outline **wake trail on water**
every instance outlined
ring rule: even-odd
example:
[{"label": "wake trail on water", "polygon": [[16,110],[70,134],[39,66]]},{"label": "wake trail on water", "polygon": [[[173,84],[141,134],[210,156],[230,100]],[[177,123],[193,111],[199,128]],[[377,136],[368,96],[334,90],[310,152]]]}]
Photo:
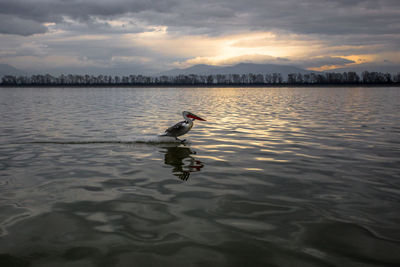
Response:
[{"label": "wake trail on water", "polygon": [[34,144],[63,144],[68,145],[68,144],[72,145],[79,144],[155,144],[153,145],[162,144],[181,144],[181,141],[177,140],[173,137],[167,136],[146,136],[142,137],[138,137],[133,139],[125,140],[43,140],[28,142]]}]

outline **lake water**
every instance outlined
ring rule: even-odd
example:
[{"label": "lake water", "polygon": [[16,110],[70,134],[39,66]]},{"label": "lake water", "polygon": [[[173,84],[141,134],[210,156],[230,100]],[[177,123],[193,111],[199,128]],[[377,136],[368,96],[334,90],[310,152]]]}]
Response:
[{"label": "lake water", "polygon": [[[400,266],[400,256],[400,88],[1,88],[0,97],[0,266]],[[157,143],[157,134],[182,119],[181,110],[188,110],[204,118],[206,122],[197,121],[183,143]]]}]

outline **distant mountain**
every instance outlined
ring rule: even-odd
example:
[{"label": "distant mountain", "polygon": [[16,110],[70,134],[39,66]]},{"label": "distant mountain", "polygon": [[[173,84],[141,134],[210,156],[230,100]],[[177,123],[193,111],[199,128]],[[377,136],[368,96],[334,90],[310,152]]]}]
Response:
[{"label": "distant mountain", "polygon": [[256,74],[281,73],[284,78],[290,73],[302,73],[302,74],[314,72],[308,70],[293,66],[286,65],[268,64],[241,63],[240,63],[232,66],[215,66],[202,64],[193,66],[188,68],[180,69],[174,69],[156,74],[159,76],[163,75],[170,76],[175,76],[181,74],[185,75],[194,74],[200,75],[221,74],[246,74],[251,73]]},{"label": "distant mountain", "polygon": [[155,74],[158,76],[166,75],[167,76],[175,76],[181,74],[187,75],[191,74],[206,75],[212,74],[219,70],[221,67],[203,64],[199,64],[188,68],[182,69],[174,69],[159,73]]},{"label": "distant mountain", "polygon": [[10,65],[6,64],[0,64],[0,77],[4,76],[5,75],[26,75],[26,73],[25,72],[18,69]]},{"label": "distant mountain", "polygon": [[375,72],[380,72],[394,74],[400,73],[400,65],[388,65],[390,64],[384,65],[375,65],[366,63],[364,64],[360,64],[353,66],[346,67],[342,68],[332,69],[326,72],[346,72],[353,71],[359,74],[360,74],[364,71]]}]

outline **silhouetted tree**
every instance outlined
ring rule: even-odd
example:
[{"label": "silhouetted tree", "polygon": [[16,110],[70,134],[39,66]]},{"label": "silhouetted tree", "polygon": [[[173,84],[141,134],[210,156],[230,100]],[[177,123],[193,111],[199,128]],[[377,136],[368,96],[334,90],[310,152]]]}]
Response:
[{"label": "silhouetted tree", "polygon": [[353,84],[385,84],[400,83],[400,73],[392,76],[390,73],[373,72],[363,71],[361,78],[354,72],[350,72],[336,73],[332,72],[322,73],[307,73],[309,74],[294,73],[288,74],[286,82],[280,73],[258,74],[249,73],[247,74],[230,74],[200,75],[194,74],[170,76],[164,75],[159,77],[139,75],[120,76],[102,75],[95,76],[93,75],[75,75],[71,74],[65,75],[63,74],[56,77],[49,74],[42,75],[22,76],[5,75],[1,79],[1,85],[16,86],[27,86],[31,85],[38,86],[46,85],[77,86],[102,85],[200,85],[227,85],[231,84],[238,85],[274,85],[286,83],[289,84]]}]

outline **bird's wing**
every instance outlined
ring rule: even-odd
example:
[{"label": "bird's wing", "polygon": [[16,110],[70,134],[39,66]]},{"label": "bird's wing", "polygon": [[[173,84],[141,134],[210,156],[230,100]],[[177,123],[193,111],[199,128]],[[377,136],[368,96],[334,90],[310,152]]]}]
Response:
[{"label": "bird's wing", "polygon": [[180,132],[185,129],[184,125],[182,125],[186,122],[184,121],[182,121],[172,126],[165,130],[165,133],[168,135],[172,135],[172,136]]}]

